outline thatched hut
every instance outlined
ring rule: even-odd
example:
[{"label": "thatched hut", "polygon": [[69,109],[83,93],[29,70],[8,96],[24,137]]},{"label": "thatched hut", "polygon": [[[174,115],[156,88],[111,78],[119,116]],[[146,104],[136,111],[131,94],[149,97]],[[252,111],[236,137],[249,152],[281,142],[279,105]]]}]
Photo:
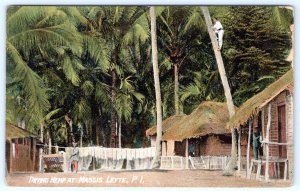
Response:
[{"label": "thatched hut", "polygon": [[[257,175],[258,180],[261,174],[260,170],[264,169],[262,173],[265,175],[265,180],[269,181],[269,177],[286,178],[292,178],[293,172],[293,91],[294,87],[293,78],[293,70],[290,70],[280,78],[269,86],[264,90],[251,98],[241,105],[238,109],[235,114],[230,120],[227,125],[230,128],[245,128],[249,129],[248,132],[247,171],[248,178],[250,178],[252,167],[253,165],[257,165],[258,172]],[[261,153],[260,160],[251,159],[251,167],[250,164],[250,149],[251,131],[255,126],[261,133],[263,140],[263,148]]]},{"label": "thatched hut", "polygon": [[6,168],[8,173],[15,172],[35,172],[39,171],[39,152],[37,146],[38,141],[37,136],[32,134],[26,130],[7,122],[6,125]]},{"label": "thatched hut", "polygon": [[[162,126],[162,130],[163,134],[171,127],[176,124],[180,122],[182,119],[186,117],[186,115],[173,115],[175,116],[171,116],[164,120],[163,119]],[[170,141],[164,141],[162,144],[162,155],[164,156],[168,155],[170,156],[174,155],[174,141],[172,140],[168,140]],[[151,146],[154,147],[156,146],[156,125],[146,130],[146,136],[150,138],[151,142]]]},{"label": "thatched hut", "polygon": [[189,154],[194,156],[211,155],[217,156],[218,155],[230,155],[231,145],[231,137],[230,130],[225,128],[227,123],[229,119],[228,109],[226,103],[213,102],[209,101],[205,101],[200,104],[192,113],[168,129],[166,131],[163,136],[164,141],[172,140],[176,141],[175,144],[175,155],[184,156],[186,155],[186,145],[188,141],[189,148],[188,150]]}]

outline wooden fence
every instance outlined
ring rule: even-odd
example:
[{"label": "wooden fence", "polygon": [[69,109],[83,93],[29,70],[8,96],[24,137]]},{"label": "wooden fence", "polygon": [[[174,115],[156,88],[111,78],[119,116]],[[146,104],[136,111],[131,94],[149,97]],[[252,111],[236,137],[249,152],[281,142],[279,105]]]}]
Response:
[{"label": "wooden fence", "polygon": [[173,170],[180,169],[184,169],[187,167],[191,169],[199,169],[216,170],[220,170],[225,169],[225,168],[229,161],[230,157],[226,156],[210,156],[190,157],[188,159],[188,165],[186,165],[186,157],[178,156],[162,156],[161,159],[161,169],[175,169]]}]

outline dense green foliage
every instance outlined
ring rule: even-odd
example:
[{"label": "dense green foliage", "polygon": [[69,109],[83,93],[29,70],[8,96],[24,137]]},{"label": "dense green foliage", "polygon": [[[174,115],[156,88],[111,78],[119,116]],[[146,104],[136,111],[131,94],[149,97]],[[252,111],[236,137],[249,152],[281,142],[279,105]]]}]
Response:
[{"label": "dense green foliage", "polygon": [[[7,9],[7,39],[6,43],[7,57],[7,85],[6,100],[7,108],[6,119],[16,124],[26,123],[26,128],[35,133],[39,133],[40,125],[45,125],[45,135],[52,137],[53,144],[66,145],[70,143],[68,137],[73,136],[78,141],[82,130],[84,145],[93,144],[108,146],[116,123],[122,126],[122,142],[124,147],[140,147],[146,144],[145,130],[155,123],[155,96],[151,56],[149,11],[147,7],[92,6],[74,7],[64,7],[12,6]],[[293,23],[292,12],[284,8],[252,6],[235,6],[233,7],[210,7],[212,14],[220,19],[225,30],[224,44],[222,52],[235,104],[238,106],[253,95],[259,92],[287,71],[291,65],[285,59],[291,46],[289,30],[289,25]],[[159,64],[161,82],[163,113],[164,118],[175,114],[174,91],[174,65],[179,64],[179,107],[182,112],[188,114],[200,103],[205,100],[225,101],[225,99],[209,37],[203,22],[200,7],[157,7],[157,24]],[[71,129],[68,119],[72,120],[73,135],[69,134]]]},{"label": "dense green foliage", "polygon": [[239,105],[246,100],[262,90],[269,84],[285,73],[291,65],[285,61],[290,45],[290,37],[283,26],[279,23],[272,19],[272,12],[274,8],[270,7],[264,7],[250,6],[242,7],[238,6],[236,7],[230,7],[227,14],[224,19],[224,26],[226,29],[225,43],[224,58],[226,58],[227,69],[229,74],[233,96],[236,104]]}]

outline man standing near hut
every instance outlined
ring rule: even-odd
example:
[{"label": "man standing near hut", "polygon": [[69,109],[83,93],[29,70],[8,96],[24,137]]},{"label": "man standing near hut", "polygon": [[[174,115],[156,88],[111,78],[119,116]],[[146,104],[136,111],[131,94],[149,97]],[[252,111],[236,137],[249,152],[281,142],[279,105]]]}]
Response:
[{"label": "man standing near hut", "polygon": [[78,172],[78,168],[79,154],[79,148],[77,147],[77,143],[75,142],[71,143],[73,144],[73,149],[71,157],[70,156],[71,166],[72,172],[78,173],[76,172]]},{"label": "man standing near hut", "polygon": [[259,131],[257,127],[256,127],[253,132],[253,143],[252,141],[254,156],[255,160],[259,160],[258,159],[260,153],[259,152],[259,148],[260,150],[262,138]]}]

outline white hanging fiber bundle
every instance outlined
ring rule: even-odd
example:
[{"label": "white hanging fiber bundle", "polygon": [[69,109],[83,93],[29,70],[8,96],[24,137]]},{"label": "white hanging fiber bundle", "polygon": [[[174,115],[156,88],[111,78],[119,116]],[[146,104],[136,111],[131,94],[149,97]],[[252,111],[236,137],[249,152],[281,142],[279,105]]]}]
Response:
[{"label": "white hanging fiber bundle", "polygon": [[[94,167],[96,165],[98,169],[107,170],[121,170],[123,166],[124,161],[126,158],[126,164],[125,168],[128,170],[142,169],[146,169],[150,168],[151,160],[155,155],[155,147],[143,148],[132,149],[126,148],[116,148],[94,147],[80,147],[79,150],[79,170],[90,170],[93,165],[91,164],[94,157],[95,163]],[[69,172],[70,170],[71,161],[69,161],[73,148],[68,146],[65,150],[65,154]]]}]

